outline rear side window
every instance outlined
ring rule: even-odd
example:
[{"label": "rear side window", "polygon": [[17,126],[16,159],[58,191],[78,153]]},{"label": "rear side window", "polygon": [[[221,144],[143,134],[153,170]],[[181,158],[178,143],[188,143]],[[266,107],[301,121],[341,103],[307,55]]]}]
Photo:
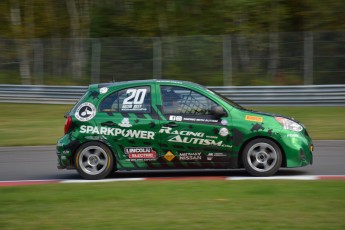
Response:
[{"label": "rear side window", "polygon": [[100,112],[119,112],[118,97],[118,92],[115,92],[104,99],[100,105]]},{"label": "rear side window", "polygon": [[116,92],[110,95],[103,100],[100,106],[100,112],[113,112],[136,113],[151,113],[151,94],[149,86],[144,86],[142,87],[136,87],[124,89]]}]

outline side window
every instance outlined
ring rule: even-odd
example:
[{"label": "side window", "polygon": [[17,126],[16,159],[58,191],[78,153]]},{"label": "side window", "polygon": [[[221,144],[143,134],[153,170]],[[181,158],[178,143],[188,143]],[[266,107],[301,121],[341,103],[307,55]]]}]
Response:
[{"label": "side window", "polygon": [[103,100],[100,105],[99,110],[101,112],[123,112],[130,113],[128,112],[137,113],[151,113],[151,98],[150,87],[146,86],[142,87],[136,87],[124,89],[116,92],[110,95]]},{"label": "side window", "polygon": [[185,88],[181,87],[167,86],[161,86],[161,93],[163,105],[163,114],[178,114],[201,115],[210,115],[213,107],[217,106],[217,104],[208,98],[192,90]]},{"label": "side window", "polygon": [[115,92],[104,99],[101,103],[99,109],[100,112],[119,112],[119,107],[118,92]]},{"label": "side window", "polygon": [[137,87],[129,88],[119,91],[118,95],[119,99],[119,111],[121,112],[144,113],[151,113],[151,96],[150,87],[148,86],[144,86],[142,87]]}]

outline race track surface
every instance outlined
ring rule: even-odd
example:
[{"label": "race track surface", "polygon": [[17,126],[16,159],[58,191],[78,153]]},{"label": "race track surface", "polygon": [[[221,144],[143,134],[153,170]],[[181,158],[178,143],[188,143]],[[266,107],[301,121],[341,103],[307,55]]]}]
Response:
[{"label": "race track surface", "polygon": [[[55,146],[38,146],[36,147],[0,147],[0,181],[27,180],[69,180],[82,179],[75,170],[58,170],[56,167],[56,161]],[[276,176],[286,176],[327,175],[345,175],[345,169],[344,165],[345,159],[345,140],[343,141],[314,141],[315,150],[314,153],[314,161],[313,165],[300,168],[290,169],[281,169]],[[219,176],[232,177],[251,177],[243,170],[206,170],[178,171],[160,171],[150,172],[146,171],[126,172],[116,172],[111,178],[128,178],[147,177],[151,178],[168,177],[197,177],[202,176],[215,177]]]}]

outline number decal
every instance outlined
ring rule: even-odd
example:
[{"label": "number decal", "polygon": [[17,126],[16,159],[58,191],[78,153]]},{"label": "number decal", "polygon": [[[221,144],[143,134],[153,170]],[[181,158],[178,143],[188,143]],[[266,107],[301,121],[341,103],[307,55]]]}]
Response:
[{"label": "number decal", "polygon": [[124,99],[123,104],[124,105],[129,105],[134,103],[129,101],[131,100],[135,97],[136,93],[137,90],[135,89],[128,89],[126,93],[127,94],[131,94],[126,98]]},{"label": "number decal", "polygon": [[147,91],[147,89],[128,89],[126,92],[127,96],[128,95],[124,100],[122,106],[122,110],[145,110],[142,106],[144,102]]},{"label": "number decal", "polygon": [[141,104],[139,105],[143,104],[146,94],[146,89],[138,89],[135,96],[134,100],[134,104]]}]

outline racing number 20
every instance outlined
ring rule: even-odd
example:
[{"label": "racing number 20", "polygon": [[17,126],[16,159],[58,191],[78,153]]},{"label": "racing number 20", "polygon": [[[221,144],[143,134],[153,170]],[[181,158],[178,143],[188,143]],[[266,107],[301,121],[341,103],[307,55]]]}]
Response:
[{"label": "racing number 20", "polygon": [[124,99],[123,103],[124,107],[126,105],[142,105],[144,101],[146,94],[147,89],[128,89],[126,92],[127,96],[129,93],[129,96],[128,97]]}]

